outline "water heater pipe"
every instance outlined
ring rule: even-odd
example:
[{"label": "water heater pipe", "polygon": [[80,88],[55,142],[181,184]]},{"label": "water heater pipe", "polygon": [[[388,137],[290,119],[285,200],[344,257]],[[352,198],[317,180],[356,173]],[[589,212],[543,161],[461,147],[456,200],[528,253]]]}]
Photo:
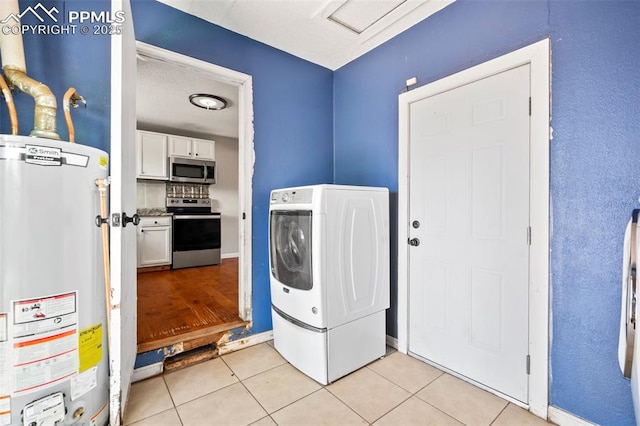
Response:
[{"label": "water heater pipe", "polygon": [[73,123],[71,118],[70,109],[71,107],[76,108],[78,107],[78,102],[83,102],[86,107],[86,102],[82,96],[77,93],[75,88],[72,87],[68,89],[63,97],[63,108],[65,119],[67,125],[69,136],[69,142],[75,143],[75,133]]},{"label": "water heater pipe", "polygon": [[[55,97],[49,88],[44,84],[33,79],[26,74],[26,67],[23,42],[21,33],[14,34],[11,30],[6,35],[5,31],[0,31],[0,52],[2,59],[2,67],[6,78],[11,86],[33,97],[35,101],[34,128],[31,132],[30,136],[59,140],[60,138],[56,131],[56,113],[57,105]],[[14,17],[18,20],[19,14],[18,0],[0,0],[0,17]]]},{"label": "water heater pipe", "polygon": [[[102,238],[103,260],[104,285],[106,310],[107,336],[108,348],[111,348],[111,295],[110,272],[109,243],[109,232],[108,223],[103,220],[101,224]],[[100,217],[104,219],[108,218],[106,192],[109,183],[108,179],[98,179],[94,182],[98,187],[100,198],[100,206],[101,210]]]},{"label": "water heater pipe", "polygon": [[18,121],[17,112],[15,106],[10,88],[8,86],[4,77],[0,76],[0,86],[6,102],[9,113],[12,131],[12,135],[18,135]]}]

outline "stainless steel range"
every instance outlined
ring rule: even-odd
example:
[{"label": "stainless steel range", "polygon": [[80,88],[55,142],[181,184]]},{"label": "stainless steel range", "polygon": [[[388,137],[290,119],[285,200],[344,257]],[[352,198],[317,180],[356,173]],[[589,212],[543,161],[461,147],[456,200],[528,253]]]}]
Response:
[{"label": "stainless steel range", "polygon": [[173,246],[172,269],[219,264],[221,259],[221,213],[211,211],[211,198],[175,198],[167,197],[166,202],[167,212],[173,213]]}]

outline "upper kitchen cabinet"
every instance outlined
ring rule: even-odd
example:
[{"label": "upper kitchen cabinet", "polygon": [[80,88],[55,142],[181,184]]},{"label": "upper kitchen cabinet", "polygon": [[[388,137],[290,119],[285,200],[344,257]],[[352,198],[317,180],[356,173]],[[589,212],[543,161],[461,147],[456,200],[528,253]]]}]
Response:
[{"label": "upper kitchen cabinet", "polygon": [[168,139],[167,135],[151,132],[137,131],[137,152],[138,156],[137,165],[137,178],[144,179],[168,180],[168,160],[167,149]]},{"label": "upper kitchen cabinet", "polygon": [[169,155],[171,156],[189,158],[193,158],[205,160],[215,160],[215,142],[212,141],[169,135]]}]

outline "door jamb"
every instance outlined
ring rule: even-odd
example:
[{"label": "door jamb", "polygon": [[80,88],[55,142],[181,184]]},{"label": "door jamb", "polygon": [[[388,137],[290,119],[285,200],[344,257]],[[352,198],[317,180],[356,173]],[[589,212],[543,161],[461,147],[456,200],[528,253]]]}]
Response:
[{"label": "door jamb", "polygon": [[530,221],[531,229],[529,299],[529,353],[531,358],[528,391],[530,412],[547,420],[548,400],[549,298],[549,171],[550,113],[550,39],[545,39],[528,46],[399,95],[399,148],[398,207],[398,350],[406,354],[409,348],[409,246],[406,242],[409,238],[409,131],[410,105],[420,100],[522,65],[531,64],[530,88],[532,101],[530,127]]},{"label": "door jamb", "polygon": [[239,196],[239,272],[239,317],[245,321],[252,321],[252,256],[252,181],[255,158],[254,151],[253,102],[252,76],[145,43],[137,40],[136,45],[138,53],[151,58],[206,72],[220,81],[237,87],[239,91],[239,136],[238,140],[239,152],[239,182],[238,186]]}]

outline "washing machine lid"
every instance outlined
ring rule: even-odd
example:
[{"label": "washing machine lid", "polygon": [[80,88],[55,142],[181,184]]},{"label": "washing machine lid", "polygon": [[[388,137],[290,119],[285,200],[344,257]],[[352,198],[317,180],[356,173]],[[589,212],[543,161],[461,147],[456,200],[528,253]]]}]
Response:
[{"label": "washing machine lid", "polygon": [[274,278],[286,286],[301,290],[309,290],[313,289],[312,264],[312,212],[308,210],[273,210],[270,215],[270,229],[271,271]]}]

